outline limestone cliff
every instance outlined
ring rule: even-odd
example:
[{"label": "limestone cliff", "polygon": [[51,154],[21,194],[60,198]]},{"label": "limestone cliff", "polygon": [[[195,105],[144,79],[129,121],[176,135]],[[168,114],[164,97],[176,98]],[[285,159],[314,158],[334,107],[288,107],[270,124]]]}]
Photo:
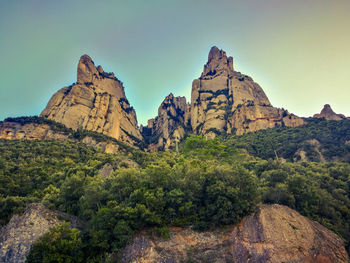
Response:
[{"label": "limestone cliff", "polygon": [[175,141],[183,139],[185,134],[185,130],[189,123],[189,105],[186,104],[186,97],[176,97],[171,93],[163,101],[158,109],[158,113],[157,117],[148,121],[147,127],[142,127],[142,133],[145,138],[147,143],[151,144],[149,148],[164,149],[169,149],[170,146],[174,146]]},{"label": "limestone cliff", "polygon": [[337,114],[334,112],[329,104],[325,104],[324,107],[320,113],[321,114],[316,114],[312,117],[315,118],[323,118],[327,120],[339,120],[346,119],[346,117],[342,114]]},{"label": "limestone cliff", "polygon": [[193,81],[191,99],[191,121],[192,129],[195,134],[204,134],[209,137],[213,137],[218,133],[224,132],[229,133],[235,133],[239,135],[244,133],[283,125],[294,127],[304,124],[302,119],[282,109],[274,108],[271,104],[261,87],[250,77],[239,72],[234,71],[232,57],[227,57],[226,53],[214,46],[210,51],[207,64],[205,66],[200,78]]},{"label": "limestone cliff", "polygon": [[[116,141],[110,139],[102,140],[97,140],[91,136],[84,136],[79,139],[74,138],[71,130],[64,127],[57,127],[52,122],[50,125],[48,120],[47,123],[40,123],[42,118],[34,117],[30,117],[29,120],[21,121],[14,119],[8,121],[0,122],[0,139],[15,140],[23,139],[30,140],[57,140],[61,141],[66,140],[71,140],[76,142],[80,142],[95,149],[106,153],[115,154],[120,152],[120,148]],[[34,119],[31,122],[30,118]]]},{"label": "limestone cliff", "polygon": [[[179,139],[183,138],[183,126],[189,133],[202,134],[209,138],[214,137],[220,133],[231,133],[239,135],[248,132],[253,132],[262,129],[272,128],[278,126],[283,126],[296,127],[304,124],[303,119],[296,116],[283,109],[273,107],[261,87],[250,77],[234,70],[232,57],[227,57],[226,52],[214,46],[211,49],[208,56],[208,60],[199,79],[194,80],[192,84],[191,103],[186,106],[185,98],[175,97],[171,94],[166,98],[159,108],[157,117],[148,121],[148,126],[144,128],[142,132],[146,139],[147,143],[151,143],[150,149],[166,149],[174,145],[174,139],[177,135]],[[150,142],[149,138],[155,139],[156,141]]]},{"label": "limestone cliff", "polygon": [[158,238],[141,235],[136,236],[131,244],[127,246],[121,258],[121,262],[141,262],[145,263],[162,262],[206,262],[210,263],[229,262],[261,262],[275,263],[286,262],[311,263],[315,262],[334,263],[348,263],[348,256],[342,240],[335,234],[318,223],[305,218],[295,211],[287,207],[279,205],[264,205],[254,214],[243,219],[241,223],[225,230],[198,232],[188,229],[173,228],[169,240],[163,240]]},{"label": "limestone cliff", "polygon": [[52,227],[62,222],[62,219],[71,221],[71,227],[76,227],[80,224],[76,218],[63,213],[57,213],[47,209],[41,204],[30,204],[22,215],[17,215],[13,216],[8,224],[0,230],[0,262],[13,263],[20,263],[25,262],[27,256],[34,243]]},{"label": "limestone cliff", "polygon": [[43,111],[40,116],[59,122],[74,130],[83,129],[94,131],[105,134],[127,144],[133,145],[143,139],[138,129],[137,124],[136,114],[134,110],[130,105],[125,95],[123,84],[111,73],[104,72],[101,66],[95,67],[94,63],[88,55],[83,55],[80,59],[77,70],[77,82],[70,86],[63,88],[54,94]]}]

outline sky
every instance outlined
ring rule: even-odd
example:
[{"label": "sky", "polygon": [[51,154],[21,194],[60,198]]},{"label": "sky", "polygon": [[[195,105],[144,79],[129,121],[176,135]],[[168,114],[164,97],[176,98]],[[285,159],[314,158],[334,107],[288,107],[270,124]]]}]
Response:
[{"label": "sky", "polygon": [[9,117],[38,115],[46,105],[51,96],[59,89],[76,81],[76,66],[81,55],[88,54],[97,65],[102,65],[105,71],[114,73],[124,83],[126,96],[136,111],[139,124],[145,124],[147,120],[156,116],[159,105],[169,93],[179,96],[185,96],[190,101],[192,81],[200,76],[211,46],[215,45],[234,58],[234,69],[250,76],[263,88],[273,106],[282,107],[299,116],[307,117],[319,112],[325,104],[330,104],[335,112],[350,116],[350,0],[196,0],[116,0],[112,1],[72,0],[49,1],[45,0],[0,0],[0,120]]}]

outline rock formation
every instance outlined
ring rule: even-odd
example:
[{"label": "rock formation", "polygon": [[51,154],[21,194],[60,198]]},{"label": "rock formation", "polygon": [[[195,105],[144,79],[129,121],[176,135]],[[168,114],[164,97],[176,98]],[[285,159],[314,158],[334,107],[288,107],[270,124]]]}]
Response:
[{"label": "rock formation", "polygon": [[79,224],[77,219],[62,213],[58,214],[45,208],[43,204],[31,204],[26,209],[23,215],[17,215],[13,216],[8,224],[0,230],[0,262],[13,263],[20,263],[25,262],[27,256],[34,243],[52,227],[62,222],[59,218],[68,219],[71,223],[72,227],[75,227]]},{"label": "rock formation", "polygon": [[[158,112],[158,116],[154,119],[149,120],[147,127],[143,128],[142,133],[146,139],[146,143],[151,143],[150,148],[155,149],[166,149],[174,145],[175,137],[183,138],[184,128],[191,133],[198,134],[202,134],[209,138],[221,133],[231,133],[239,135],[248,132],[253,132],[262,129],[272,128],[278,126],[284,126],[295,127],[304,124],[304,120],[296,116],[283,109],[273,107],[261,87],[248,76],[234,70],[232,57],[227,57],[226,53],[214,46],[211,49],[208,56],[208,60],[199,79],[194,80],[192,85],[191,104],[186,106],[185,98],[178,97],[176,98],[171,94],[166,98],[159,108]],[[149,138],[153,138],[150,142]]]},{"label": "rock formation", "polygon": [[322,110],[320,114],[316,114],[312,117],[315,118],[323,118],[327,120],[339,120],[346,119],[346,117],[342,114],[337,114],[334,112],[329,104],[325,104],[323,109]]},{"label": "rock formation", "polygon": [[77,70],[77,82],[70,86],[63,88],[54,94],[43,111],[40,116],[59,122],[74,130],[83,129],[99,132],[114,138],[130,145],[133,145],[138,142],[142,141],[142,137],[138,129],[137,124],[136,113],[129,103],[125,96],[123,84],[111,73],[104,72],[101,66],[95,67],[94,63],[88,55],[83,55],[80,59]]},{"label": "rock formation", "polygon": [[169,239],[151,238],[141,235],[135,237],[132,243],[126,247],[122,256],[121,262],[193,262],[265,262],[271,263],[290,262],[305,262],[344,263],[348,262],[348,256],[342,240],[335,234],[318,223],[305,218],[295,211],[287,207],[279,205],[264,205],[254,214],[243,219],[241,223],[228,230],[199,232],[188,229],[173,228]]},{"label": "rock formation", "polygon": [[279,205],[271,205],[260,208],[257,213],[244,219],[237,228],[233,229],[233,251],[232,249],[233,257],[239,262],[247,262],[248,260],[252,262],[320,262],[348,262],[348,256],[343,242],[336,234],[314,221],[310,220],[291,209],[287,207]]},{"label": "rock formation", "polygon": [[148,121],[147,127],[142,127],[142,133],[145,138],[146,142],[152,145],[158,149],[169,149],[170,146],[174,146],[175,141],[178,140],[179,141],[184,138],[185,132],[186,127],[189,126],[189,105],[186,104],[186,97],[176,97],[171,93],[163,101],[158,109],[158,116],[155,118]]},{"label": "rock formation", "polygon": [[62,131],[54,131],[51,126],[47,124],[29,123],[22,124],[18,122],[9,121],[5,121],[0,123],[0,139],[4,139],[13,140],[17,139],[38,140],[48,140],[52,139],[57,140],[64,140],[68,139],[69,135]]},{"label": "rock formation", "polygon": [[204,134],[211,138],[221,132],[241,134],[278,126],[286,126],[295,127],[304,124],[303,120],[285,110],[274,108],[271,104],[261,87],[248,76],[235,71],[233,67],[233,57],[227,57],[225,52],[214,46],[210,51],[207,64],[205,66],[200,78],[193,81],[191,99],[191,121],[192,129],[195,134]]},{"label": "rock formation", "polygon": [[85,136],[79,140],[74,138],[71,132],[57,129],[52,125],[44,123],[37,123],[33,122],[21,123],[17,121],[13,120],[14,121],[8,121],[0,122],[0,139],[16,140],[16,139],[39,140],[60,140],[58,141],[70,140],[83,143],[88,146],[106,153],[115,154],[120,152],[119,145],[114,140],[98,141],[90,136]]}]

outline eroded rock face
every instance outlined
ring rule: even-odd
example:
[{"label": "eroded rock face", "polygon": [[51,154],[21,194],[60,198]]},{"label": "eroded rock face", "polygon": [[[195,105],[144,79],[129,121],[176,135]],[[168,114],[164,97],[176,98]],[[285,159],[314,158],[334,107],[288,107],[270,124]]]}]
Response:
[{"label": "eroded rock face", "polygon": [[66,133],[57,131],[53,131],[49,125],[45,124],[29,123],[23,125],[17,122],[9,122],[5,121],[5,122],[0,123],[0,138],[3,139],[13,140],[16,139],[41,140],[48,139],[63,140],[68,139],[68,135]]},{"label": "eroded rock face", "polygon": [[26,209],[23,215],[16,215],[12,217],[10,221],[0,232],[0,262],[13,263],[20,263],[25,262],[27,256],[34,243],[52,227],[62,222],[58,218],[56,213],[47,209],[41,204],[31,204]]},{"label": "eroded rock face", "polygon": [[282,109],[278,109],[273,107],[262,89],[252,78],[239,72],[234,71],[232,57],[227,57],[225,52],[214,46],[210,51],[207,64],[205,66],[200,78],[193,81],[191,99],[191,123],[192,129],[195,134],[204,134],[210,137],[215,137],[216,134],[221,132],[241,134],[282,125],[294,127],[304,124],[302,119]]},{"label": "eroded rock face", "polygon": [[320,114],[316,114],[312,117],[315,118],[323,118],[327,120],[339,120],[346,119],[346,117],[342,114],[337,114],[334,112],[329,104],[325,104],[323,109],[322,110]]},{"label": "eroded rock face", "polygon": [[163,101],[158,109],[158,113],[157,117],[148,121],[147,127],[142,127],[142,133],[150,145],[150,149],[154,148],[159,149],[169,149],[170,146],[174,146],[176,140],[180,141],[185,135],[185,130],[189,123],[190,112],[189,111],[189,105],[186,104],[186,97],[176,97],[171,93]]},{"label": "eroded rock face", "polygon": [[302,216],[295,211],[287,207],[279,205],[266,205],[259,208],[255,214],[247,217],[238,225],[226,231],[196,232],[189,229],[172,229],[170,240],[162,240],[158,238],[147,238],[143,235],[136,236],[132,243],[127,246],[122,256],[122,262],[141,262],[145,263],[158,262],[233,262],[259,262],[263,263],[298,262],[322,262],[327,263],[348,262],[348,257],[342,240],[335,234],[321,225]]},{"label": "eroded rock face", "polygon": [[119,152],[119,146],[116,142],[112,141],[96,141],[93,137],[87,136],[79,140],[72,138],[71,134],[53,129],[50,125],[46,124],[31,123],[21,124],[17,122],[9,122],[5,121],[0,123],[0,139],[14,140],[18,139],[35,140],[60,140],[58,141],[70,140],[83,143],[88,146],[106,153],[115,154]]},{"label": "eroded rock face", "polygon": [[59,122],[74,130],[83,129],[99,132],[107,135],[130,145],[134,145],[140,141],[142,141],[142,137],[138,129],[137,124],[136,113],[129,103],[125,96],[123,84],[111,73],[104,72],[101,66],[95,67],[94,63],[89,56],[83,55],[80,59],[77,70],[77,83],[67,87],[63,88],[54,94],[43,111],[40,116]]},{"label": "eroded rock face", "polygon": [[[208,60],[199,79],[194,80],[192,84],[191,103],[186,106],[185,98],[174,98],[172,94],[167,97],[161,105],[158,112],[158,116],[154,119],[149,120],[147,127],[143,128],[143,134],[146,139],[150,137],[158,139],[156,142],[151,142],[150,149],[167,149],[174,144],[174,131],[179,127],[183,127],[188,131],[197,135],[202,134],[207,137],[212,138],[221,133],[231,133],[239,135],[249,132],[280,126],[296,127],[304,124],[304,120],[292,114],[285,110],[273,107],[261,87],[250,77],[234,70],[232,57],[227,57],[226,52],[214,46],[211,49],[208,56]],[[176,104],[175,99],[183,100],[180,107]],[[180,139],[183,138],[183,130],[179,128]]]},{"label": "eroded rock face", "polygon": [[233,256],[239,262],[246,262],[249,260],[252,262],[322,262],[328,263],[334,262],[348,262],[348,257],[343,242],[336,234],[317,223],[302,216],[295,211],[287,207],[278,205],[273,205],[260,208],[256,214],[248,217],[242,221],[239,227],[235,228],[233,232]]}]

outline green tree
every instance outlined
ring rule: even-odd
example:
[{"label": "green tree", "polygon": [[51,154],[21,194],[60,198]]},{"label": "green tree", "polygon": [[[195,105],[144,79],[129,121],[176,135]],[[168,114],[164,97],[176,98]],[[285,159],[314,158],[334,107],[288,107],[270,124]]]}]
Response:
[{"label": "green tree", "polygon": [[69,223],[64,223],[59,225],[52,228],[49,232],[44,235],[35,243],[30,252],[27,258],[27,263],[74,263],[85,262],[83,257],[82,248],[82,242],[81,235],[79,230],[74,228],[70,228]]}]

